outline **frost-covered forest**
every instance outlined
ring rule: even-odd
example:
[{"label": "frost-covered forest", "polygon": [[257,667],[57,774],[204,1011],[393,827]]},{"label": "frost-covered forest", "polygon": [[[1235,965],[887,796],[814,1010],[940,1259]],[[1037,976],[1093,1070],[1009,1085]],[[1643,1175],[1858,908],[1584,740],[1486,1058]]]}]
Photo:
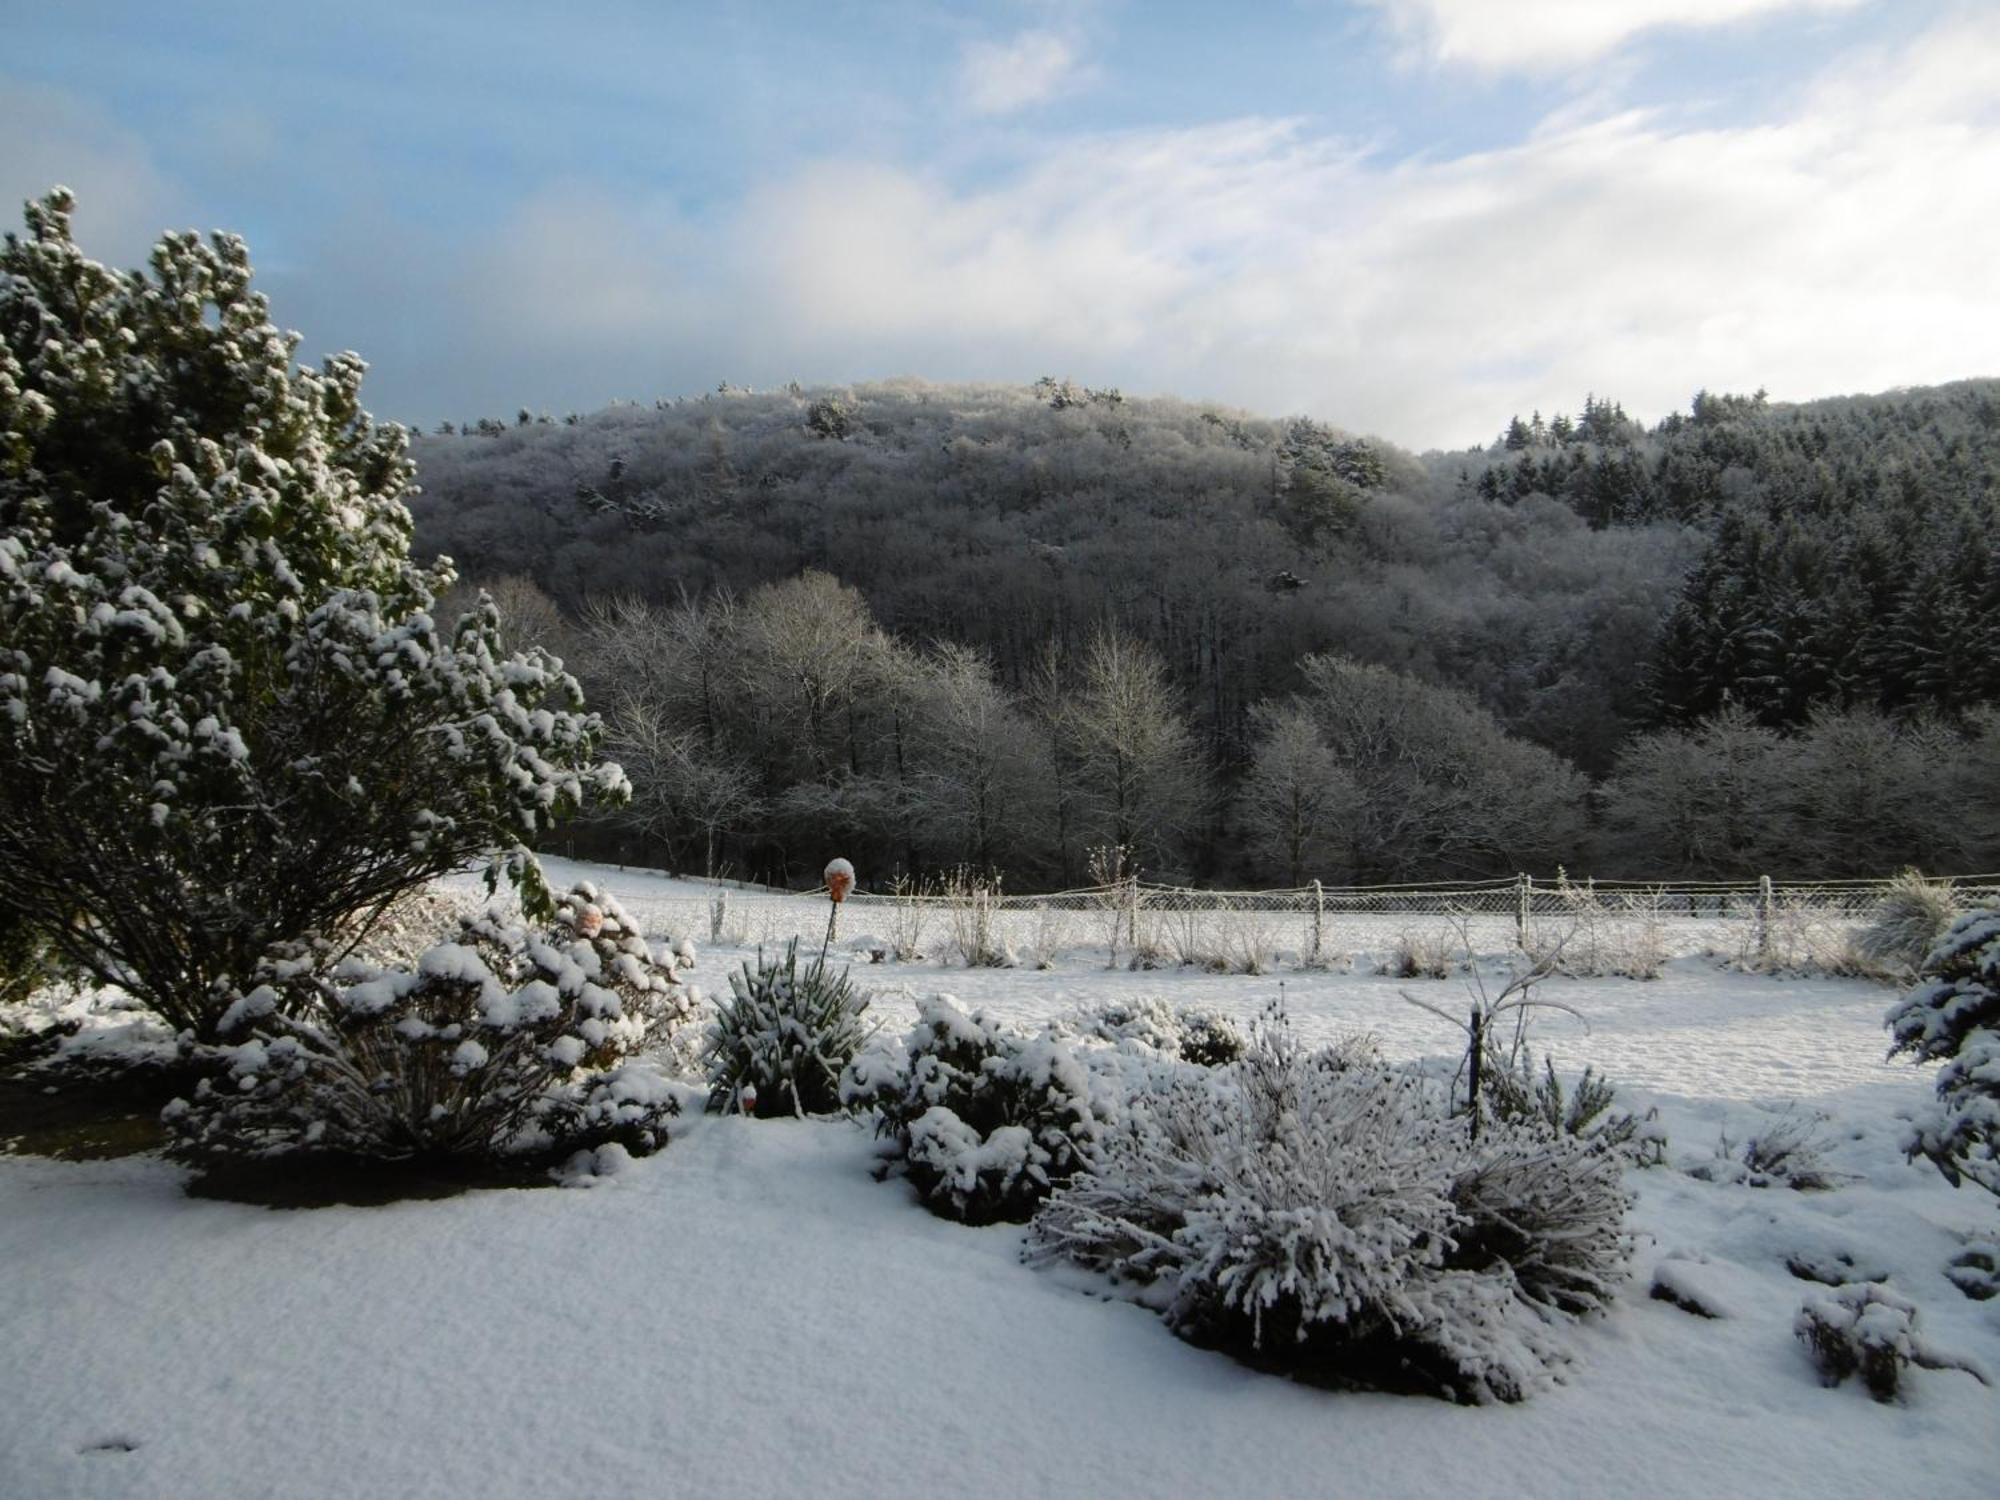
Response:
[{"label": "frost-covered forest", "polygon": [[1153,874],[1222,880],[1427,878],[1572,868],[1634,877],[1876,874],[1903,863],[1960,871],[2000,863],[2000,607],[1993,476],[2000,467],[2000,381],[1790,405],[1706,393],[1650,430],[1593,395],[1576,415],[1514,417],[1486,449],[1414,455],[1304,419],[1281,420],[1045,380],[1030,387],[899,382],[622,405],[588,416],[479,419],[418,439],[417,544],[499,591],[517,635],[555,649],[582,677],[641,793],[617,825],[586,833],[584,846],[784,880],[830,839],[908,872],[972,863],[1029,885],[1082,879],[1093,846],[1128,844]]}]

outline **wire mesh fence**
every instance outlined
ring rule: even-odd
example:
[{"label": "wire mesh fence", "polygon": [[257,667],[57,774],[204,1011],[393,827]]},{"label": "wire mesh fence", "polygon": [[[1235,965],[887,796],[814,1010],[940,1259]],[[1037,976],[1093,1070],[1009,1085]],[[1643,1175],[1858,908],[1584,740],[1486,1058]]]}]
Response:
[{"label": "wire mesh fence", "polygon": [[[1488,881],[1227,891],[1161,885],[1135,880],[1044,894],[1015,895],[973,877],[851,894],[842,905],[832,939],[838,949],[879,961],[929,960],[968,965],[1045,965],[1089,951],[1109,964],[1248,972],[1369,962],[1410,973],[1446,972],[1457,956],[1522,950],[1576,973],[1653,973],[1669,958],[1704,952],[1758,967],[1839,970],[1855,968],[1852,940],[1882,902],[1887,880],[1683,882],[1541,880],[1526,876]],[[691,935],[720,946],[818,945],[828,938],[831,908],[824,892],[718,886],[691,896],[633,896],[626,903],[657,934]],[[2000,875],[1975,875],[1952,881],[1961,907],[2000,903]]]}]

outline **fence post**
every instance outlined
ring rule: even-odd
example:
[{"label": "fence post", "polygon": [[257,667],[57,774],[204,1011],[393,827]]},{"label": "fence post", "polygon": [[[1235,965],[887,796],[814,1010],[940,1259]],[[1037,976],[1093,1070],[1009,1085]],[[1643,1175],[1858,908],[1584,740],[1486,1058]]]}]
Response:
[{"label": "fence post", "polygon": [[1311,948],[1311,963],[1315,968],[1322,962],[1324,927],[1324,900],[1322,882],[1316,878],[1312,883],[1313,909]]},{"label": "fence post", "polygon": [[1533,892],[1532,876],[1522,872],[1517,878],[1517,945],[1525,951],[1528,941],[1528,930],[1531,913]]},{"label": "fence post", "polygon": [[1139,943],[1137,933],[1137,922],[1141,899],[1141,890],[1139,876],[1135,873],[1129,880],[1127,903],[1127,922],[1128,940],[1136,961],[1139,951]]},{"label": "fence post", "polygon": [[1768,875],[1759,876],[1759,887],[1757,909],[1757,942],[1760,961],[1768,962],[1771,956],[1772,944],[1772,921],[1774,905],[1772,881]]}]

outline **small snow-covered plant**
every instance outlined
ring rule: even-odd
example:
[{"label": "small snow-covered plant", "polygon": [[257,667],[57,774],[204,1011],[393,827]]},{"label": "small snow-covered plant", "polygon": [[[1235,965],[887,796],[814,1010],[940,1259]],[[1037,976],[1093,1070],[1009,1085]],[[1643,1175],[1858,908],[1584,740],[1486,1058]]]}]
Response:
[{"label": "small snow-covered plant", "polygon": [[[1456,1027],[1466,1038],[1466,1048],[1458,1076],[1464,1079],[1464,1100],[1472,1137],[1476,1142],[1497,1091],[1488,1082],[1495,1075],[1512,1078],[1513,1087],[1504,1081],[1497,1090],[1502,1102],[1518,1101],[1523,1109],[1533,1094],[1518,1087],[1522,1074],[1533,1077],[1526,1041],[1528,1017],[1536,1010],[1551,1009],[1585,1020],[1574,1008],[1536,995],[1536,987],[1561,961],[1563,946],[1558,942],[1523,972],[1514,975],[1496,994],[1489,991],[1478,963],[1469,961],[1467,1019],[1462,1021],[1440,1007],[1402,991],[1404,1000]],[[1472,951],[1469,928],[1461,917],[1457,925],[1466,954]]]},{"label": "small snow-covered plant", "polygon": [[760,955],[730,975],[731,999],[723,1003],[706,1033],[701,1060],[710,1086],[709,1109],[753,1113],[763,1118],[831,1113],[840,1108],[840,1083],[844,1071],[865,1044],[873,1029],[865,1017],[872,998],[854,985],[846,968],[834,972],[822,964],[799,965],[797,939],[791,940],[780,957]]},{"label": "small snow-covered plant", "polygon": [[1968,1181],[2000,1197],[2000,912],[1984,909],[1960,916],[1924,960],[1918,982],[1885,1017],[1894,1039],[1890,1055],[1907,1054],[1919,1062],[1943,1062],[1936,1079],[1937,1103],[1916,1118],[1903,1144],[1908,1156],[1925,1155],[1955,1187]]},{"label": "small snow-covered plant", "polygon": [[1866,926],[1853,941],[1862,958],[1901,975],[1915,974],[1923,965],[1925,958],[1948,931],[1960,910],[1952,882],[1945,880],[1931,881],[1913,868],[1898,873],[1887,884]]},{"label": "small snow-covered plant", "polygon": [[1317,1380],[1430,1390],[1469,1401],[1524,1398],[1566,1358],[1554,1331],[1566,1317],[1602,1306],[1620,1279],[1628,1249],[1621,1223],[1626,1204],[1615,1155],[1553,1133],[1508,1125],[1476,1146],[1438,1088],[1418,1074],[1387,1069],[1365,1049],[1309,1053],[1276,1017],[1260,1027],[1239,1061],[1208,1073],[1183,1072],[1131,1101],[1087,1167],[1050,1197],[1034,1221],[1035,1257],[1062,1258],[1141,1284],[1181,1336]]},{"label": "small snow-covered plant", "polygon": [[1986,1374],[1973,1362],[1937,1349],[1918,1330],[1919,1315],[1916,1306],[1877,1282],[1845,1284],[1808,1296],[1794,1319],[1794,1333],[1806,1346],[1826,1386],[1836,1386],[1858,1372],[1874,1400],[1887,1403],[1898,1396],[1904,1371],[1911,1366],[1935,1370],[1959,1369],[1990,1385]]},{"label": "small snow-covered plant", "polygon": [[1174,1007],[1155,997],[1131,1001],[1109,1001],[1058,1019],[1055,1025],[1058,1032],[1118,1044],[1130,1040],[1201,1066],[1217,1066],[1239,1057],[1246,1046],[1242,1034],[1228,1017],[1212,1010],[1190,1007]]},{"label": "small snow-covered plant", "polygon": [[990,878],[962,867],[947,880],[945,888],[952,943],[961,962],[968,967],[1008,967],[1015,961],[999,934],[1000,886],[997,878]]},{"label": "small snow-covered plant", "polygon": [[1647,1123],[1628,1113],[1610,1113],[1618,1095],[1614,1086],[1588,1065],[1570,1089],[1565,1089],[1551,1059],[1546,1057],[1538,1073],[1525,1045],[1513,1056],[1493,1056],[1481,1075],[1490,1116],[1498,1120],[1532,1124],[1637,1157],[1643,1145],[1648,1156],[1664,1138],[1644,1128]]},{"label": "small snow-covered plant", "polygon": [[1446,979],[1458,964],[1462,950],[1455,943],[1454,935],[1419,931],[1406,928],[1398,933],[1382,971],[1396,977]]},{"label": "small snow-covered plant", "polygon": [[1159,1051],[1172,1053],[1179,1049],[1180,1027],[1175,1011],[1164,1001],[1154,997],[1135,1000],[1113,1000],[1082,1009],[1057,1021],[1058,1031],[1116,1044],[1127,1041],[1135,1041]]},{"label": "small snow-covered plant", "polygon": [[933,1212],[972,1224],[1026,1220],[1049,1191],[1077,1171],[1098,1138],[1098,1124],[1090,1106],[1090,1079],[1074,1052],[1052,1033],[1031,1037],[1010,1033],[981,1013],[966,1015],[949,996],[935,995],[918,1000],[918,1020],[900,1060],[876,1051],[859,1056],[843,1080],[842,1101],[878,1112],[878,1130],[892,1141],[905,1171]]},{"label": "small snow-covered plant", "polygon": [[1236,971],[1247,975],[1260,976],[1269,973],[1276,931],[1271,920],[1260,912],[1245,909],[1238,912],[1228,930],[1228,945],[1230,965]]},{"label": "small snow-covered plant", "polygon": [[892,880],[890,890],[891,901],[887,908],[890,954],[897,962],[912,962],[925,956],[925,935],[931,913],[930,909],[938,895],[937,885],[927,877],[919,879],[900,874]]},{"label": "small snow-covered plant", "polygon": [[1036,970],[1048,970],[1054,966],[1056,959],[1071,940],[1071,914],[1063,908],[1042,901],[1034,907],[1026,951],[1028,962]]},{"label": "small snow-covered plant", "polygon": [[639,1155],[663,1145],[674,1101],[663,1080],[627,1060],[688,1016],[695,1000],[682,975],[694,959],[691,946],[657,950],[637,933],[628,914],[608,895],[582,883],[558,899],[550,925],[533,929],[488,913],[462,919],[456,941],[434,944],[410,966],[381,966],[351,956],[328,968],[309,950],[268,962],[258,983],[221,1020],[225,1043],[212,1051],[222,1070],[165,1111],[174,1153],[190,1160],[306,1151],[376,1158],[492,1158],[539,1148],[565,1151],[614,1142]]},{"label": "small snow-covered plant", "polygon": [[1121,934],[1129,934],[1136,943],[1136,915],[1138,903],[1138,874],[1128,845],[1092,846],[1088,851],[1088,867],[1094,890],[1095,905],[1103,920],[1108,952],[1108,968],[1118,968]]},{"label": "small snow-covered plant", "polygon": [[1726,1133],[1720,1137],[1713,1159],[1690,1166],[1688,1174],[1702,1180],[1742,1184],[1758,1188],[1779,1186],[1801,1191],[1824,1191],[1837,1187],[1848,1178],[1826,1166],[1820,1128],[1826,1118],[1816,1113],[1788,1109],[1769,1125],[1745,1139],[1740,1150]]}]

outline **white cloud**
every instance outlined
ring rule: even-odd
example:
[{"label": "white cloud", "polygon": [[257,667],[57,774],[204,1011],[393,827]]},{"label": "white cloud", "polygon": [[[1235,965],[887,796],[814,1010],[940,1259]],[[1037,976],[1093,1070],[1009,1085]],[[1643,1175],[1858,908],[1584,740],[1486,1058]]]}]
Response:
[{"label": "white cloud", "polygon": [[1070,38],[1049,30],[1028,30],[1005,42],[975,41],[964,47],[957,78],[964,101],[975,114],[1006,115],[1045,101],[1077,85],[1085,77],[1077,46]]},{"label": "white cloud", "polygon": [[476,380],[493,410],[706,388],[722,377],[763,385],[913,373],[940,379],[1028,379],[1046,373],[1282,413],[1300,411],[1416,446],[1482,442],[1514,411],[1576,409],[1587,392],[1614,396],[1648,420],[1685,404],[1694,389],[1769,390],[1780,400],[2000,373],[2000,196],[2000,113],[1982,82],[2000,75],[2000,14],[1961,17],[1900,50],[1849,59],[1762,123],[1696,130],[1645,113],[1562,119],[1507,148],[1446,159],[1384,160],[1291,122],[1267,120],[1074,140],[1048,148],[1010,177],[977,189],[877,161],[824,161],[757,189],[719,220],[690,221],[628,197],[551,195],[528,206],[447,284],[453,326],[433,342],[457,364],[428,371],[419,390]]},{"label": "white cloud", "polygon": [[1869,0],[1362,0],[1386,14],[1394,28],[1434,61],[1494,71],[1544,71],[1571,67],[1609,54],[1636,35],[1659,30],[1707,28],[1752,20],[1782,12],[1849,10]]},{"label": "white cloud", "polygon": [[740,226],[742,304],[753,307],[759,347],[786,349],[795,368],[1015,375],[1067,369],[1082,378],[1221,398],[1268,411],[1304,410],[1410,442],[1474,441],[1515,408],[1574,406],[1592,389],[1658,416],[1700,388],[1770,388],[1779,398],[2000,373],[2000,201],[1979,186],[2000,180],[2000,122],[1976,81],[2000,76],[2000,16],[1944,27],[1906,50],[1830,75],[1787,116],[1744,128],[1681,130],[1636,113],[1567,126],[1504,151],[1385,165],[1280,121],[1108,138],[1058,149],[1005,186],[970,194],[896,169],[825,164],[758,196]]}]

